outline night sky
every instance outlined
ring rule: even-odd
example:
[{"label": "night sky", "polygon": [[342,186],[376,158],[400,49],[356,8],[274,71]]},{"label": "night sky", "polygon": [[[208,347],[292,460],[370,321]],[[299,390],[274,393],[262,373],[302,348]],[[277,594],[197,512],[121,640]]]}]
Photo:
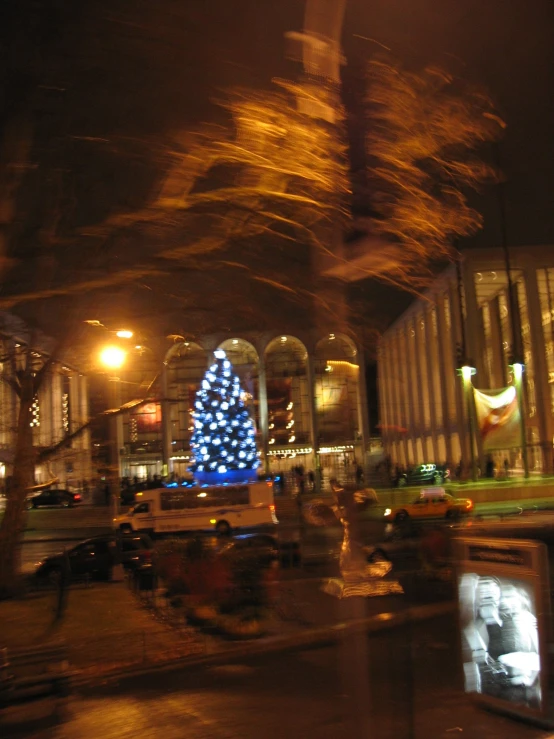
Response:
[{"label": "night sky", "polygon": [[[257,0],[90,0],[86,4],[68,0],[1,0],[0,126],[4,127],[19,110],[32,110],[35,123],[35,140],[32,158],[38,165],[18,203],[18,227],[13,256],[33,255],[37,248],[37,234],[48,215],[58,171],[71,183],[58,224],[62,232],[98,222],[115,210],[138,208],[156,186],[160,173],[152,169],[148,156],[158,140],[220,115],[212,100],[225,88],[235,85],[269,88],[273,76],[295,77],[300,65],[285,59],[285,31],[302,29],[304,1],[284,0],[276,4]],[[342,43],[349,64],[343,71],[343,95],[351,120],[354,170],[360,163],[358,140],[363,67],[369,58],[384,47],[403,63],[414,68],[435,62],[487,89],[508,127],[500,146],[502,166],[506,174],[507,232],[509,245],[554,244],[554,144],[554,2],[546,0],[348,0]],[[500,239],[497,195],[492,189],[476,198],[475,204],[485,217],[485,229],[461,247],[496,246]],[[387,293],[368,282],[360,291],[374,297]],[[402,308],[402,301],[393,300],[387,317]]]}]

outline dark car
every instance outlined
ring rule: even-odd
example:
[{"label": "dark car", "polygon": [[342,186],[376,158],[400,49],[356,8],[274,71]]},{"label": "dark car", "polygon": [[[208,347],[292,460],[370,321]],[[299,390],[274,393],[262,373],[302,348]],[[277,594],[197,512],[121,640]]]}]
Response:
[{"label": "dark car", "polygon": [[402,473],[397,480],[397,486],[437,485],[440,485],[450,478],[450,469],[445,465],[437,465],[432,463],[418,465],[409,470],[405,473]]},{"label": "dark car", "polygon": [[250,561],[254,564],[269,568],[273,563],[290,564],[297,564],[300,558],[299,553],[298,542],[292,541],[280,541],[276,538],[268,534],[260,534],[252,533],[235,536],[218,551],[220,555],[233,558],[239,558]]},{"label": "dark car", "polygon": [[71,492],[64,489],[48,489],[32,497],[28,498],[28,507],[32,508],[47,507],[72,507],[82,502],[80,494]]},{"label": "dark car", "polygon": [[37,564],[35,575],[40,580],[57,581],[63,569],[65,556],[67,556],[72,577],[78,578],[87,577],[94,579],[108,579],[113,566],[119,561],[127,569],[135,569],[151,562],[153,551],[153,544],[150,538],[144,533],[125,535],[117,534],[93,537],[78,544],[65,553],[61,552],[45,558]]}]

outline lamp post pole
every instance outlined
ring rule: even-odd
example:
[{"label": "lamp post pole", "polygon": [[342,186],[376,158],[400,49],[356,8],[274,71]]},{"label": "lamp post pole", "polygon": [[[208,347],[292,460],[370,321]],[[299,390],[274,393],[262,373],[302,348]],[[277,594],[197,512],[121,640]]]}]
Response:
[{"label": "lamp post pole", "polygon": [[474,447],[475,429],[473,408],[472,395],[472,384],[471,377],[475,373],[475,369],[468,364],[464,364],[460,369],[462,380],[468,420],[469,438],[469,446],[471,470],[472,481],[477,481],[477,469],[475,451]]},{"label": "lamp post pole", "polygon": [[[524,354],[522,348],[522,339],[517,297],[511,275],[511,269],[508,239],[505,194],[502,180],[497,188],[500,216],[501,237],[507,280],[507,285],[511,332],[512,336],[512,361],[511,365],[514,376],[514,382],[520,419],[522,459],[525,479],[529,477],[529,471],[524,402],[523,394],[522,379],[524,364]],[[497,165],[500,171],[501,165],[500,148],[499,143],[494,143],[494,152]]]},{"label": "lamp post pole", "polygon": [[[110,462],[109,466],[110,472],[109,482],[110,500],[112,507],[113,519],[119,514],[119,499],[121,492],[120,486],[121,466],[120,452],[122,439],[120,420],[119,416],[114,413],[109,420],[110,446]],[[115,411],[121,406],[120,378],[116,376],[109,377],[109,393],[110,409]]]},{"label": "lamp post pole", "polygon": [[519,362],[514,362],[512,369],[514,377],[514,382],[520,420],[520,427],[522,459],[525,479],[529,477],[529,471],[528,454],[526,434],[525,411],[524,405],[522,381],[523,371],[524,365]]},{"label": "lamp post pole", "polygon": [[[109,498],[108,503],[112,505],[113,518],[117,516],[119,511],[120,483],[120,451],[123,441],[123,437],[120,417],[116,412],[121,406],[121,396],[120,377],[114,374],[124,363],[126,355],[125,351],[119,347],[114,345],[104,347],[100,354],[100,363],[111,371],[108,377],[108,385],[109,419],[109,474],[107,482]],[[125,331],[117,334],[126,334],[133,333]]]}]

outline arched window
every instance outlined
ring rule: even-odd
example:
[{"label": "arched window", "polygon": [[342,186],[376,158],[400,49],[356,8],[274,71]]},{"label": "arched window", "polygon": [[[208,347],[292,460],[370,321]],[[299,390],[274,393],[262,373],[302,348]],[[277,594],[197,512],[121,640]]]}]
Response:
[{"label": "arched window", "polygon": [[[167,357],[168,386],[169,410],[171,422],[171,457],[187,456],[190,452],[190,441],[193,423],[191,414],[194,406],[195,396],[207,367],[209,359],[205,350],[197,344],[192,342],[184,342],[173,348]],[[174,463],[173,468],[176,472],[178,467],[184,467]]]},{"label": "arched window", "polygon": [[218,348],[223,349],[232,365],[234,373],[238,376],[243,394],[243,400],[249,411],[251,419],[255,422],[257,433],[257,445],[260,450],[260,428],[259,405],[259,359],[257,351],[251,343],[243,339],[233,338],[224,341]]},{"label": "arched window", "polygon": [[361,432],[358,408],[358,393],[359,369],[356,347],[348,337],[331,334],[317,343],[315,354],[315,399],[318,425],[319,445],[336,445],[353,444],[359,437]]},{"label": "arched window", "polygon": [[310,445],[310,402],[307,367],[307,349],[301,341],[291,336],[280,336],[270,342],[265,351],[268,414],[268,432],[269,450],[292,450],[296,447]]}]

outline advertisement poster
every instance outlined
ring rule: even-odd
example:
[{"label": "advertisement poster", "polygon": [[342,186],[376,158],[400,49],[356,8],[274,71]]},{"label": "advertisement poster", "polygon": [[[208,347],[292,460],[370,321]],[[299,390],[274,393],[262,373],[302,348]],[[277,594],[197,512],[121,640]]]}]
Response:
[{"label": "advertisement poster", "polygon": [[463,573],[459,580],[459,594],[462,619],[462,644],[465,687],[467,691],[491,696],[510,703],[538,710],[542,710],[541,679],[541,665],[536,604],[532,585],[521,580],[473,573]]},{"label": "advertisement poster", "polygon": [[136,421],[136,429],[137,433],[146,433],[159,432],[161,429],[161,404],[153,402],[142,405],[137,411],[132,414],[132,418]]},{"label": "advertisement poster", "polygon": [[497,390],[480,391],[474,388],[475,407],[478,427],[481,435],[484,452],[500,449],[508,449],[521,446],[521,437],[520,416],[515,387],[511,386]]},{"label": "advertisement poster", "polygon": [[455,540],[461,649],[465,690],[491,706],[522,715],[544,715],[548,708],[547,688],[548,680],[547,640],[550,606],[550,587],[547,552],[544,543],[522,539],[503,539],[472,537]]}]

